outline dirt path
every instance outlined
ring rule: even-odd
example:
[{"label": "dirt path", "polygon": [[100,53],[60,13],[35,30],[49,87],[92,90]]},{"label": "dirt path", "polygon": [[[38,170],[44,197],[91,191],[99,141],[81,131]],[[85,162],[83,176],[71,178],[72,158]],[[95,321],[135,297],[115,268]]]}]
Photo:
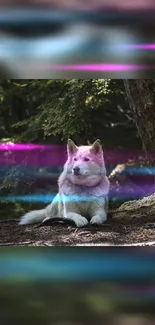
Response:
[{"label": "dirt path", "polygon": [[50,226],[45,226],[37,229],[36,225],[26,226],[20,226],[16,223],[12,222],[6,223],[0,223],[0,246],[16,246],[20,245],[25,246],[87,246],[110,246],[139,244],[155,245],[155,228],[146,229],[146,224],[155,220],[154,216],[150,216],[146,218],[146,214],[144,212],[138,217],[128,211],[128,213],[119,212],[119,215],[114,213],[112,217],[102,226],[89,226],[84,228],[78,229],[69,225],[61,223],[56,223]]}]

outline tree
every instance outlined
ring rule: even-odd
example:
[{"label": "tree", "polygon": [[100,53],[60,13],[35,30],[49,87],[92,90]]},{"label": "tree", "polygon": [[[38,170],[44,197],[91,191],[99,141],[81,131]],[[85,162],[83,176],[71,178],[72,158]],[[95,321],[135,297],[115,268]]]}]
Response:
[{"label": "tree", "polygon": [[128,80],[124,80],[124,84],[126,92],[130,107],[133,113],[133,119],[137,127],[138,132],[142,142],[143,148],[147,154],[150,161],[151,157],[148,151],[154,151],[155,147],[155,79],[147,80],[133,80]]}]

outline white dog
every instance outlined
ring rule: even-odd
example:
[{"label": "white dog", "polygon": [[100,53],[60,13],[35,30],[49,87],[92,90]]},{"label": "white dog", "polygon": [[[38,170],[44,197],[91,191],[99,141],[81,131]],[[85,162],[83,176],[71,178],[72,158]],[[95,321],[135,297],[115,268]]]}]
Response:
[{"label": "white dog", "polygon": [[44,209],[30,212],[23,216],[20,221],[21,225],[36,223],[48,220],[55,217],[66,218],[73,221],[77,227],[81,227],[87,225],[90,220],[90,224],[101,224],[107,220],[108,204],[109,182],[106,173],[102,147],[99,140],[95,141],[92,146],[83,146],[77,147],[72,140],[68,140],[67,150],[68,154],[68,158],[64,166],[64,169],[58,180],[59,191],[51,204]]}]

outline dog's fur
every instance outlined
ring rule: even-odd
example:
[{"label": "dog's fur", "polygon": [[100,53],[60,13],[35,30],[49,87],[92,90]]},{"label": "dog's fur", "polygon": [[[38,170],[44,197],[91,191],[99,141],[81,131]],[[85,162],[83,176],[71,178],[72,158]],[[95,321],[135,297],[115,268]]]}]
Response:
[{"label": "dog's fur", "polygon": [[107,220],[108,204],[109,182],[106,173],[102,147],[99,140],[95,141],[92,146],[83,146],[77,147],[72,140],[69,139],[67,147],[68,158],[64,166],[64,169],[58,180],[59,191],[51,204],[44,209],[30,212],[23,216],[20,221],[21,225],[36,223],[57,217],[70,219],[79,227],[87,225],[89,219],[91,224],[101,224]]}]

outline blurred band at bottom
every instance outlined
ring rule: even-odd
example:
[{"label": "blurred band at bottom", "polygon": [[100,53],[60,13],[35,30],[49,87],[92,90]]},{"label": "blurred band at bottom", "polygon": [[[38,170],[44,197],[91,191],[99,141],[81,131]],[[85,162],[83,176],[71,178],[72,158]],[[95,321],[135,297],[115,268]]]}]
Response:
[{"label": "blurred band at bottom", "polygon": [[155,253],[153,247],[151,249],[146,247],[141,248],[119,249],[81,248],[45,248],[15,248],[1,248],[0,261],[0,302],[1,306],[0,323],[4,325],[21,324],[25,325],[28,324],[46,325],[53,324],[69,325],[86,324],[123,324],[154,324],[155,310],[154,312],[155,294]]}]

